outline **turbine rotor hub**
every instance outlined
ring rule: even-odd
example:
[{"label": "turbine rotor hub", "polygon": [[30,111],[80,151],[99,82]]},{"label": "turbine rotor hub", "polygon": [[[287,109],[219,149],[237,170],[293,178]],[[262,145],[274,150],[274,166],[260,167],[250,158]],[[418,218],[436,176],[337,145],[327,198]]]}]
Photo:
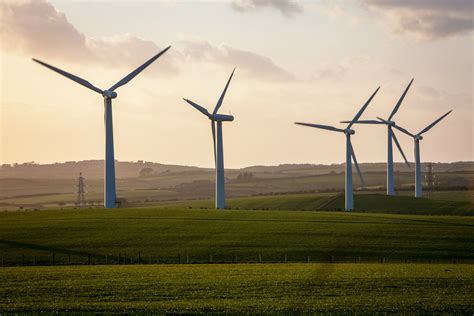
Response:
[{"label": "turbine rotor hub", "polygon": [[355,131],[351,129],[345,129],[344,133],[347,135],[354,135],[355,133]]},{"label": "turbine rotor hub", "polygon": [[117,93],[115,91],[105,90],[102,94],[104,98],[113,99],[117,97]]},{"label": "turbine rotor hub", "polygon": [[231,115],[218,114],[214,114],[213,116],[212,114],[211,120],[216,121],[233,121],[234,119],[235,118]]},{"label": "turbine rotor hub", "polygon": [[416,138],[414,139],[418,140],[422,140],[423,138],[424,137],[420,135],[419,137],[418,135],[414,137]]},{"label": "turbine rotor hub", "polygon": [[387,124],[392,127],[393,127],[397,124],[393,121],[387,121]]}]

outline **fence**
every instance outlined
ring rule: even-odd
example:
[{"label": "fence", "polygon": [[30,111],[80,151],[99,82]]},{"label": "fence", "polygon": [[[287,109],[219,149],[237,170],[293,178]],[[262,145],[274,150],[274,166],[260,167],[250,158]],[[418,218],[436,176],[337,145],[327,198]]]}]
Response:
[{"label": "fence", "polygon": [[114,255],[80,254],[73,254],[75,255],[51,253],[47,255],[28,255],[22,254],[21,257],[15,256],[0,256],[0,266],[48,266],[71,265],[96,265],[151,264],[202,264],[263,263],[348,263],[356,264],[369,263],[389,264],[390,263],[406,263],[448,264],[474,263],[474,259],[458,258],[451,259],[445,258],[404,258],[382,257],[364,257],[358,256],[354,257],[342,256],[300,255],[291,255],[286,254],[278,255],[274,255],[266,257],[261,254],[252,254],[243,256],[237,255],[231,257],[223,255],[216,255],[211,253],[207,256],[201,255],[191,255],[187,253],[179,253],[173,256],[168,255],[164,256],[157,254],[151,254],[145,255],[140,252],[132,254],[122,252]]}]

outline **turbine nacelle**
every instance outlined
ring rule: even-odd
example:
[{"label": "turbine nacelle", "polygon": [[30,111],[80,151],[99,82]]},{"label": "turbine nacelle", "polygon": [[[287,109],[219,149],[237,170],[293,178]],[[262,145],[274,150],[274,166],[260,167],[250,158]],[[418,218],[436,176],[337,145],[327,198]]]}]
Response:
[{"label": "turbine nacelle", "polygon": [[349,129],[345,129],[344,132],[346,135],[353,135],[355,134],[355,130]]},{"label": "turbine nacelle", "polygon": [[115,91],[105,90],[104,90],[102,94],[104,98],[109,99],[113,99],[117,97],[117,93]]},{"label": "turbine nacelle", "polygon": [[423,138],[423,136],[419,135],[415,135],[414,139],[417,140],[422,140]]},{"label": "turbine nacelle", "polygon": [[235,118],[231,115],[217,114],[215,114],[210,117],[210,120],[215,121],[233,121],[234,119]]}]

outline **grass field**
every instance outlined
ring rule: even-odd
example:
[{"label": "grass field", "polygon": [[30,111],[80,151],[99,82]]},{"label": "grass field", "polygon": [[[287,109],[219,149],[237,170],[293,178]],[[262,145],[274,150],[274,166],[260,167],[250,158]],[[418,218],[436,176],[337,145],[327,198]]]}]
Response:
[{"label": "grass field", "polygon": [[[354,196],[355,211],[360,212],[368,212],[400,214],[437,215],[474,215],[474,204],[472,200],[474,196],[472,191],[453,191],[439,193],[430,198],[416,198],[409,196],[389,196],[379,193],[359,193]],[[228,208],[239,210],[330,210],[344,210],[344,195],[332,193],[313,193],[311,194],[298,194],[278,195],[260,196],[228,199],[227,204]],[[201,200],[176,203],[174,204],[184,208],[213,208],[214,200]]]},{"label": "grass field", "polygon": [[471,314],[474,309],[474,265],[378,264],[247,264],[215,265],[84,266],[0,268],[0,312],[96,312],[120,313],[143,312],[176,313],[249,313],[253,314],[272,313],[312,313],[316,312],[353,314],[382,313],[420,314],[447,313]]},{"label": "grass field", "polygon": [[[203,314],[211,313],[290,314],[295,313],[372,314],[376,313],[427,314],[437,313],[472,314],[474,307],[474,217],[393,214],[404,212],[434,214],[469,214],[472,203],[465,201],[466,196],[458,192],[456,201],[446,201],[447,195],[434,199],[415,199],[403,196],[394,198],[373,194],[357,195],[356,202],[366,212],[320,211],[339,208],[343,197],[332,194],[313,194],[251,197],[228,200],[232,210],[221,211],[205,209],[212,206],[212,201],[190,201],[145,208],[113,209],[76,209],[12,212],[0,212],[0,313],[69,313],[180,313]],[[376,214],[382,205],[389,214]]]},{"label": "grass field", "polygon": [[281,262],[285,254],[290,262],[304,262],[309,255],[314,262],[327,262],[332,255],[337,262],[352,262],[360,256],[363,262],[379,261],[384,256],[388,262],[420,261],[427,262],[432,259],[436,262],[469,262],[474,260],[474,217],[400,215],[338,212],[280,211],[251,211],[235,210],[227,211],[184,209],[175,206],[156,208],[75,210],[26,212],[0,212],[0,257],[5,264],[21,263],[23,254],[28,265],[36,261],[51,262],[51,254],[55,253],[55,262],[71,262],[85,263],[89,254],[94,262],[104,262],[106,258],[115,262],[120,254],[136,262],[139,252],[143,260],[154,263],[159,255],[161,262],[177,262],[180,257],[182,261],[188,254],[190,262],[209,262],[211,254],[214,262],[232,262],[237,257],[240,262],[257,261],[260,254],[263,262]]}]

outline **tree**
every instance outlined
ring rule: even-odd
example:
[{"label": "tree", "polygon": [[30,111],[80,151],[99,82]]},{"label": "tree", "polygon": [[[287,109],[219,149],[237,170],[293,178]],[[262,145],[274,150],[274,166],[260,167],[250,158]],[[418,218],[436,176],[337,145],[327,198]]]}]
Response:
[{"label": "tree", "polygon": [[153,175],[153,169],[149,167],[144,167],[146,168],[142,168],[139,173],[139,177],[149,177]]},{"label": "tree", "polygon": [[253,179],[254,178],[254,174],[250,172],[242,172],[244,173],[240,173],[237,177],[237,180],[240,181],[249,181]]}]

